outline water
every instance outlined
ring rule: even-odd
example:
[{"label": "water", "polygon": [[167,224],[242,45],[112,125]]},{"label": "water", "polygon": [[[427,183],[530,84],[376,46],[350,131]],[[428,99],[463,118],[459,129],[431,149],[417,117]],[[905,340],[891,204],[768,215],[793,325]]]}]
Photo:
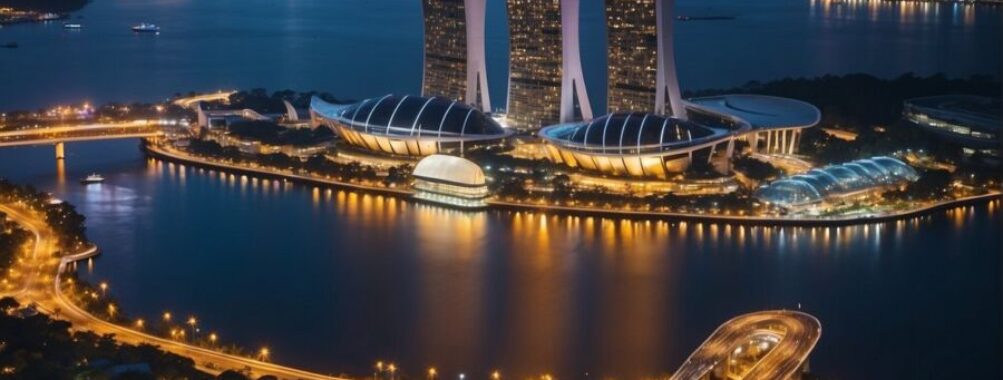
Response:
[{"label": "water", "polygon": [[[419,92],[421,80],[422,24],[419,0],[281,0],[147,1],[96,0],[79,13],[85,30],[67,32],[57,23],[0,28],[0,43],[17,40],[21,49],[0,49],[0,110],[47,107],[56,104],[116,101],[159,100],[178,92],[261,87],[323,90],[347,99]],[[678,14],[737,16],[734,21],[697,21],[677,23],[677,55],[682,88],[693,90],[740,85],[750,80],[763,81],[785,77],[864,72],[888,78],[910,72],[926,75],[941,72],[957,77],[978,73],[999,75],[1001,67],[1000,40],[1003,8],[952,4],[923,4],[874,1],[787,0],[677,0]],[[605,34],[601,0],[582,1],[583,64],[594,107],[600,110],[605,102]],[[489,81],[496,106],[504,106],[508,48],[503,1],[490,0],[487,32]],[[160,35],[134,35],[128,28],[145,20],[164,27]]]},{"label": "water", "polygon": [[[396,361],[413,374],[432,364],[451,377],[461,371],[477,378],[498,367],[510,379],[551,372],[565,378],[635,377],[672,371],[720,322],[745,311],[802,306],[823,321],[823,337],[812,358],[812,369],[828,378],[993,378],[1000,374],[1000,203],[951,211],[898,223],[834,229],[772,229],[493,212],[466,214],[385,198],[259,181],[146,160],[133,140],[68,145],[68,162],[57,167],[50,147],[0,149],[0,176],[38,185],[77,205],[88,218],[89,234],[105,251],[82,275],[92,281],[107,280],[126,310],[151,320],[167,309],[178,315],[196,314],[204,328],[249,348],[268,345],[278,361],[321,371],[365,374],[376,359]],[[97,0],[80,13],[85,30],[65,32],[58,23],[0,28],[0,42],[19,41],[20,49],[0,49],[0,110],[42,107],[62,103],[159,100],[178,92],[257,87],[324,90],[348,99],[418,91],[421,78],[421,25],[419,1],[309,0],[126,1]],[[736,20],[677,23],[678,62],[683,89],[733,86],[752,80],[862,72],[888,77],[908,72],[957,76],[1000,72],[1001,7],[877,2],[678,0],[679,14],[737,16]],[[587,1],[582,5],[584,66],[596,109],[604,103],[605,46],[600,1]],[[504,100],[507,48],[502,1],[489,0],[489,72],[494,99]],[[127,27],[142,21],[158,23],[165,31],[158,36],[132,34]],[[109,177],[105,185],[83,187],[76,181],[94,171]]]},{"label": "water", "polygon": [[[220,332],[222,339],[253,347],[267,344],[280,362],[317,370],[365,375],[376,360],[393,360],[414,375],[433,365],[452,378],[461,371],[480,379],[497,367],[510,379],[551,373],[563,378],[635,378],[672,371],[722,322],[738,314],[762,309],[802,307],[822,320],[823,336],[811,360],[812,368],[826,378],[992,378],[1000,373],[1000,233],[1003,226],[999,202],[894,223],[842,228],[753,228],[723,225],[569,217],[495,211],[469,214],[382,197],[255,180],[145,159],[134,141],[69,144],[65,167],[56,166],[51,147],[0,149],[0,175],[35,184],[77,205],[88,219],[89,236],[103,248],[103,256],[80,272],[91,281],[107,280],[125,310],[154,320],[166,309],[179,316],[196,314],[204,328]],[[76,180],[92,172],[103,173],[109,181],[97,186],[80,186]]]}]

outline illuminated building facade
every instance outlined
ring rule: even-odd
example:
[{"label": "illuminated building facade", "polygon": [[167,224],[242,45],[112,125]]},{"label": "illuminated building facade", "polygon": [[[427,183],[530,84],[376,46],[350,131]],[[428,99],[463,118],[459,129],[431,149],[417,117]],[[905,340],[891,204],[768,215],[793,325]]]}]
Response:
[{"label": "illuminated building facade", "polygon": [[732,135],[725,130],[710,128],[681,119],[664,117],[652,113],[616,113],[600,117],[590,121],[555,125],[542,129],[539,134],[547,142],[546,147],[551,161],[569,166],[607,175],[666,179],[687,169],[696,160],[714,161],[727,160],[733,148]]},{"label": "illuminated building facade", "polygon": [[705,163],[718,172],[724,174],[730,171],[736,140],[748,141],[751,152],[769,154],[793,154],[802,129],[814,126],[820,121],[821,113],[815,106],[798,100],[758,95],[725,95],[693,99],[681,104],[687,108],[688,119],[641,112],[617,112],[585,122],[558,124],[542,129],[538,134],[546,143],[547,156],[552,162],[609,176],[637,177],[665,180],[685,171],[694,163]]},{"label": "illuminated building facade", "polygon": [[491,111],[491,106],[486,71],[484,30],[485,26],[485,0],[423,0],[424,26],[425,31],[422,95],[428,97],[437,96],[461,101],[479,108],[484,111]]},{"label": "illuminated building facade", "polygon": [[314,97],[311,103],[311,116],[316,125],[323,125],[333,129],[346,144],[369,151],[398,156],[426,156],[445,152],[461,154],[470,149],[484,146],[501,144],[504,138],[510,135],[509,131],[504,130],[499,124],[479,110],[461,102],[440,97],[427,97],[387,95],[383,97],[368,99],[352,105],[334,105]]},{"label": "illuminated building facade", "polygon": [[605,0],[608,41],[608,112],[651,112],[685,119],[686,115],[679,88],[675,62],[673,35],[673,0]]},{"label": "illuminated building facade", "polygon": [[560,122],[569,122],[579,119],[592,119],[592,112],[583,77],[580,55],[579,32],[579,0],[508,0],[507,4],[510,38],[510,69],[508,95],[507,118],[509,124],[520,129],[535,129]]},{"label": "illuminated building facade", "polygon": [[988,163],[1000,164],[1000,133],[1003,128],[1003,121],[1000,116],[1003,112],[1003,107],[999,98],[993,98],[964,95],[947,95],[906,100],[903,109],[903,119],[933,134],[942,140],[961,147],[965,156],[981,155]]},{"label": "illuminated building facade", "polygon": [[487,206],[485,201],[489,194],[484,173],[480,167],[475,163],[460,157],[443,155],[431,155],[418,162],[412,174],[414,178],[415,197],[422,200],[462,208],[479,208]]}]

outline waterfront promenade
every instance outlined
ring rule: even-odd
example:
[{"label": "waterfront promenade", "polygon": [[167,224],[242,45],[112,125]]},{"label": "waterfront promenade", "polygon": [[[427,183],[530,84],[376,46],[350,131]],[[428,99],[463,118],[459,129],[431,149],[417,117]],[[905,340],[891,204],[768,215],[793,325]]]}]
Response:
[{"label": "waterfront promenade", "polygon": [[[1003,195],[998,190],[986,194],[933,203],[907,210],[879,214],[824,217],[743,216],[711,214],[681,213],[674,212],[571,206],[536,203],[513,202],[490,198],[487,202],[490,208],[560,213],[580,215],[601,216],[644,219],[666,219],[696,222],[757,225],[796,226],[840,226],[886,222],[915,217],[950,208],[978,204],[1001,199]],[[289,171],[256,166],[233,164],[196,156],[182,151],[151,143],[146,145],[146,149],[152,156],[171,161],[235,172],[277,178],[283,178],[307,184],[347,188],[353,190],[405,197],[410,199],[413,195],[413,191],[406,189],[367,185],[296,173]]]},{"label": "waterfront promenade", "polygon": [[341,378],[314,373],[258,360],[219,352],[177,341],[158,337],[130,328],[114,324],[97,317],[74,304],[61,290],[61,276],[69,264],[77,260],[85,260],[97,254],[99,248],[91,246],[81,252],[59,258],[56,254],[57,247],[55,234],[42,218],[15,205],[1,204],[0,211],[34,235],[35,239],[30,257],[20,265],[19,272],[24,273],[23,282],[15,291],[0,294],[15,297],[21,304],[34,304],[40,310],[55,318],[70,321],[73,329],[91,331],[99,335],[114,334],[117,341],[130,344],[148,344],[157,346],[166,351],[193,359],[200,370],[214,374],[229,369],[247,371],[255,378],[269,375],[286,380],[300,379],[305,380],[340,380]]}]

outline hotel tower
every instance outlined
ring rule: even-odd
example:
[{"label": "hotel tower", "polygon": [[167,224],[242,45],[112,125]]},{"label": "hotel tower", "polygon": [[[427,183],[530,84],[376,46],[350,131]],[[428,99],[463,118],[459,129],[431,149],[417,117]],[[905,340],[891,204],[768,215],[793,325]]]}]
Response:
[{"label": "hotel tower", "polygon": [[674,0],[605,0],[608,43],[608,112],[653,112],[657,114],[685,118],[685,111],[681,99],[676,70],[673,39],[673,14]]},{"label": "hotel tower", "polygon": [[423,0],[424,26],[425,35],[422,94],[427,97],[438,96],[467,103],[486,112],[491,111],[491,105],[486,74],[485,47],[485,0]]},{"label": "hotel tower", "polygon": [[523,129],[536,129],[552,124],[592,118],[592,111],[583,77],[579,43],[579,0],[508,0],[507,5],[510,39],[510,66],[507,113],[508,122],[511,126]]}]

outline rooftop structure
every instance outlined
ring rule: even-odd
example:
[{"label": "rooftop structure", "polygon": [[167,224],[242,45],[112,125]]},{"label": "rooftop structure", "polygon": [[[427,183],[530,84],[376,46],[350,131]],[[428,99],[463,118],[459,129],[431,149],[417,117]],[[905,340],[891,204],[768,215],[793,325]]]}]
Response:
[{"label": "rooftop structure", "polygon": [[728,131],[707,127],[679,119],[637,112],[631,113],[616,113],[600,117],[588,122],[569,123],[550,126],[540,131],[539,135],[548,142],[546,148],[552,161],[605,174],[666,179],[670,174],[685,171],[694,159],[694,152],[706,150],[708,160],[720,144],[725,144],[724,150],[730,150],[731,146]]},{"label": "rooftop structure", "polygon": [[891,157],[881,156],[868,159],[857,160],[846,164],[829,166],[819,169],[813,169],[806,173],[783,178],[761,187],[756,193],[756,197],[762,201],[786,207],[799,206],[820,202],[829,198],[851,195],[917,180],[919,176],[915,169],[901,161]]},{"label": "rooftop structure", "polygon": [[315,97],[311,102],[311,114],[316,123],[331,128],[348,144],[372,151],[403,156],[425,156],[446,152],[462,152],[476,146],[498,143],[511,134],[484,113],[461,102],[438,97],[428,97],[387,95],[382,97],[369,99],[350,105],[334,105]]},{"label": "rooftop structure", "polygon": [[486,206],[485,200],[488,194],[484,172],[477,164],[460,157],[443,155],[431,155],[418,162],[412,174],[415,179],[414,186],[416,193],[415,197],[422,200],[463,208],[478,208]]},{"label": "rooftop structure", "polygon": [[691,99],[685,102],[690,119],[708,125],[735,130],[748,129],[744,132],[736,132],[742,134],[742,139],[748,141],[753,152],[771,154],[794,154],[800,140],[801,130],[817,125],[821,119],[821,113],[817,107],[805,102],[793,99],[761,95],[734,94]]},{"label": "rooftop structure", "polygon": [[608,112],[639,111],[686,118],[676,73],[673,36],[673,16],[674,0],[605,0],[608,43]]},{"label": "rooftop structure", "polygon": [[485,23],[485,0],[423,0],[425,42],[424,43],[424,74],[422,88],[422,96],[438,96],[461,101],[485,111],[491,111],[491,105],[486,74],[485,45],[484,33]]},{"label": "rooftop structure", "polygon": [[510,41],[510,66],[507,113],[507,121],[512,126],[524,129],[537,129],[546,125],[577,120],[576,109],[580,115],[580,119],[590,120],[593,116],[586,89],[580,56],[579,37],[579,0],[507,0]]},{"label": "rooftop structure", "polygon": [[948,95],[907,100],[904,104],[903,117],[908,121],[935,134],[948,141],[962,146],[969,155],[979,152],[999,159],[1000,132],[1003,127],[1003,104],[999,98],[993,98],[964,95]]}]

